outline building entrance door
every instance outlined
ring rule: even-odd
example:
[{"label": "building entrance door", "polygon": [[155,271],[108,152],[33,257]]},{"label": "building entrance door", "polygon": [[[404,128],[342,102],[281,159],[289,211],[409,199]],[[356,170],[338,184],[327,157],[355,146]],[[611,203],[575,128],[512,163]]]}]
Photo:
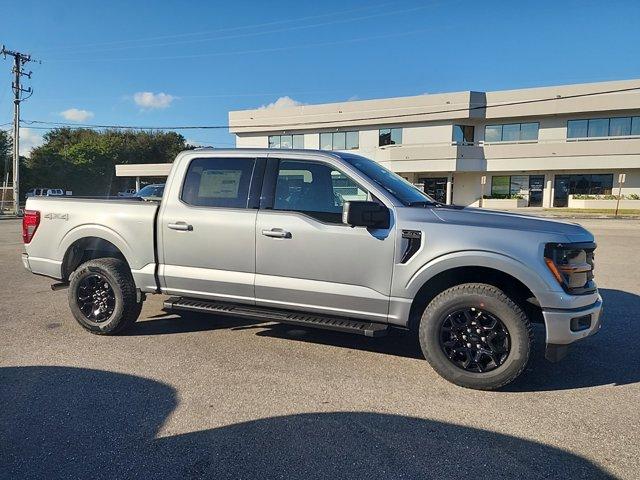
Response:
[{"label": "building entrance door", "polygon": [[554,190],[553,207],[567,207],[568,203],[568,198],[570,187],[570,177],[567,175],[556,175],[554,182]]},{"label": "building entrance door", "polygon": [[442,203],[446,203],[447,177],[439,177],[435,178],[423,178],[419,181],[424,184],[424,191],[432,198],[437,201]]},{"label": "building entrance door", "polygon": [[543,193],[545,181],[544,175],[530,175],[529,178],[529,207],[541,207],[543,200]]}]

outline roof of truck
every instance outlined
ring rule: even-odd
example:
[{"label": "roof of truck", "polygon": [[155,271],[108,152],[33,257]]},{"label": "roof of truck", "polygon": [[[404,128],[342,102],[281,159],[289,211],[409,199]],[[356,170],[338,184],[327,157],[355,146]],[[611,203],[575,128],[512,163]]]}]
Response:
[{"label": "roof of truck", "polygon": [[363,156],[348,152],[336,151],[331,151],[315,149],[284,149],[251,147],[247,148],[227,148],[223,149],[210,147],[200,147],[198,148],[184,151],[181,153],[198,152],[214,152],[218,154],[231,153],[236,153],[240,152],[249,154],[268,155],[272,155],[279,152],[288,154],[295,153],[320,155],[333,158],[342,158],[358,156]]}]

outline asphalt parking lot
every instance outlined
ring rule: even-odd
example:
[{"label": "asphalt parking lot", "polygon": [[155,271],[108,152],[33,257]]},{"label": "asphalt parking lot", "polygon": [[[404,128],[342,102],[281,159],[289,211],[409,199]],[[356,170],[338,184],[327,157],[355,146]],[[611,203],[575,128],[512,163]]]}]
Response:
[{"label": "asphalt parking lot", "polygon": [[162,297],[152,297],[146,302],[141,319],[127,336],[99,337],[82,331],[68,311],[66,291],[51,292],[50,280],[29,274],[20,263],[21,242],[19,221],[0,220],[0,478],[505,478],[638,478],[640,461],[640,220],[581,220],[597,237],[596,276],[606,305],[603,331],[575,346],[563,363],[550,364],[542,356],[543,331],[536,329],[537,348],[526,372],[516,383],[499,392],[471,391],[449,384],[432,371],[409,337],[398,335],[375,339],[218,317],[178,318],[161,312]]}]

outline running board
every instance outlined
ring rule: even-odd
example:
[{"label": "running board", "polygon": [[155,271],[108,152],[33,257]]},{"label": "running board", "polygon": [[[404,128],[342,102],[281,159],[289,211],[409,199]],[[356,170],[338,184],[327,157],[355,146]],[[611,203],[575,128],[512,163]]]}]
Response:
[{"label": "running board", "polygon": [[370,337],[379,337],[387,334],[388,326],[384,324],[318,314],[313,314],[284,310],[204,300],[179,297],[171,297],[164,302],[163,311],[187,311],[256,318],[266,321],[278,322],[300,326],[317,328],[364,335]]}]

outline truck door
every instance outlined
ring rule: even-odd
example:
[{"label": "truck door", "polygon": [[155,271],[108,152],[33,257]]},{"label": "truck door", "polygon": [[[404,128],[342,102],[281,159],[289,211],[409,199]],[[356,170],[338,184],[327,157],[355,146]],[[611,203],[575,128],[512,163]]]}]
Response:
[{"label": "truck door", "polygon": [[255,256],[255,228],[261,172],[264,168],[265,159],[240,157],[234,158],[209,157],[191,158],[174,173],[172,182],[165,193],[159,219],[160,280],[163,292],[168,294],[253,304],[254,300]]},{"label": "truck door", "polygon": [[361,227],[353,228],[342,223],[342,204],[348,200],[364,200],[371,198],[368,192],[329,161],[312,161],[292,159],[269,160],[263,191],[263,201],[257,217],[256,236],[256,305],[305,310],[382,321],[387,320],[394,250],[393,229],[371,231]]}]

